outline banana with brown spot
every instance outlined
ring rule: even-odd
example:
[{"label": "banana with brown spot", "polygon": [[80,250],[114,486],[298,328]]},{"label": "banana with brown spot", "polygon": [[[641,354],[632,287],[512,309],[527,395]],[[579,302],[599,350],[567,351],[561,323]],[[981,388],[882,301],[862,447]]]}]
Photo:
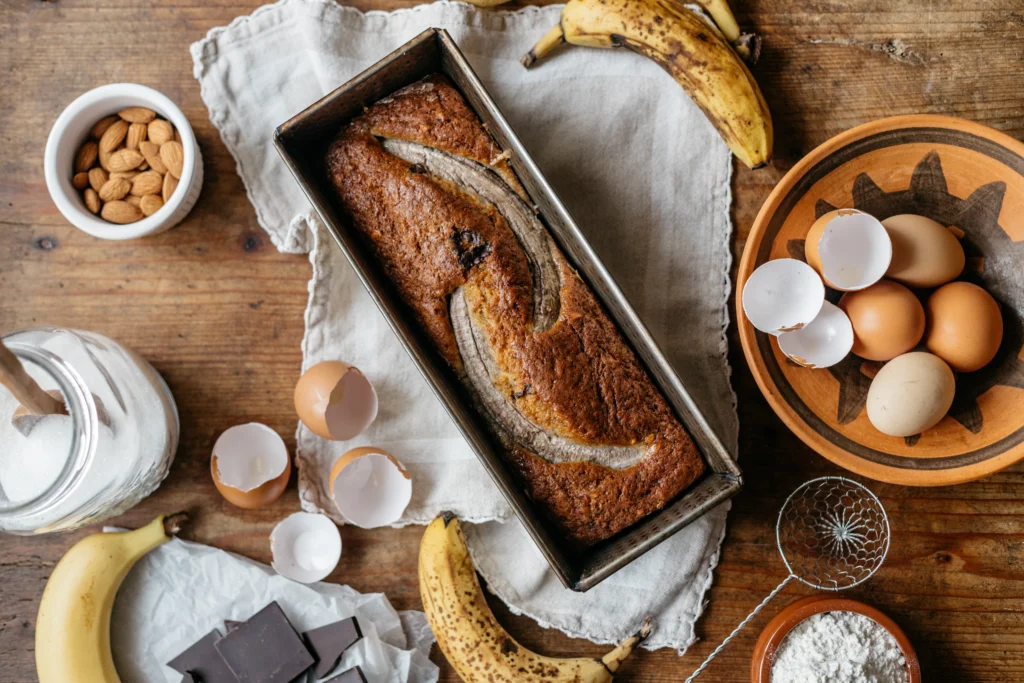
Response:
[{"label": "banana with brown spot", "polygon": [[516,642],[497,621],[487,603],[476,574],[460,524],[450,513],[443,513],[427,527],[421,542],[419,558],[419,582],[424,609],[442,652],[465,683],[609,683],[622,662],[652,631],[651,621],[646,619],[640,630],[602,658],[553,658],[536,654]]},{"label": "banana with brown spot", "polygon": [[559,25],[550,30],[521,60],[527,68],[563,42],[581,46],[608,48],[624,48],[652,59],[671,75],[703,111],[736,156],[750,168],[765,166],[772,156],[773,131],[770,113],[759,87],[743,61],[724,36],[692,11],[674,0],[569,0],[562,11]]}]

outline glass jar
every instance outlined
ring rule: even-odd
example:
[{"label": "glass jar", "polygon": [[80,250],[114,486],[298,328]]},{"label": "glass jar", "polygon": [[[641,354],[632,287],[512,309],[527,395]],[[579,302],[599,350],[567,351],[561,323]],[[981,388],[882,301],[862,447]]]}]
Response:
[{"label": "glass jar", "polygon": [[45,390],[59,390],[69,415],[49,415],[36,419],[30,428],[16,427],[11,418],[20,404],[4,387],[0,386],[0,531],[17,534],[30,534],[72,529],[122,513],[153,492],[165,477],[176,452],[179,430],[177,410],[168,387],[149,363],[123,346],[99,334],[53,327],[38,327],[4,336],[3,342],[20,359],[28,374]]}]

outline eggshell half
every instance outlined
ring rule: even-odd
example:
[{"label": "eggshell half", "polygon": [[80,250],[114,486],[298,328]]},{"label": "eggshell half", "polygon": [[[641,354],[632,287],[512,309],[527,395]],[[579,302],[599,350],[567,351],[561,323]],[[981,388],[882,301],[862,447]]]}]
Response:
[{"label": "eggshell half", "polygon": [[854,340],[853,328],[848,317],[841,309],[826,300],[817,317],[809,324],[801,329],[785,333],[778,337],[779,348],[791,360],[802,366],[810,368],[827,368],[840,362],[848,355],[852,348]]},{"label": "eggshell half", "polygon": [[821,266],[820,273],[827,285],[843,291],[856,291],[871,286],[884,276],[891,262],[892,254],[892,241],[882,223],[872,216],[861,212],[841,212],[827,223],[817,244]]},{"label": "eggshell half", "polygon": [[341,361],[324,361],[311,367],[301,376],[294,393],[294,402],[299,419],[312,431],[322,438],[342,441],[352,439],[367,428],[375,420],[378,410],[378,399],[374,387],[359,369]]},{"label": "eggshell half", "polygon": [[828,223],[836,217],[862,213],[858,210],[850,208],[843,208],[828,212],[819,217],[812,225],[805,238],[804,251],[806,261],[820,276],[822,273],[822,265],[818,249],[818,245]]},{"label": "eggshell half", "polygon": [[297,511],[276,525],[270,536],[272,567],[282,576],[303,583],[310,583],[323,580],[336,568],[342,553],[342,540],[336,524],[324,515]]},{"label": "eggshell half", "polygon": [[347,452],[335,461],[330,474],[330,492],[338,511],[346,521],[363,528],[372,528],[391,525],[398,521],[411,500],[412,488],[411,476],[401,463],[390,454],[376,447],[358,447]]},{"label": "eggshell half", "polygon": [[272,429],[257,422],[231,427],[220,436],[214,446],[211,461],[211,474],[217,490],[227,501],[241,508],[252,509],[263,507],[272,503],[280,497],[287,487],[291,471],[290,459],[284,440]]},{"label": "eggshell half", "polygon": [[751,274],[744,286],[742,294],[742,305],[745,315],[754,327],[765,333],[776,335],[801,328],[808,324],[818,315],[824,301],[825,289],[821,279],[815,271],[804,262],[793,259],[774,259],[761,265]]}]

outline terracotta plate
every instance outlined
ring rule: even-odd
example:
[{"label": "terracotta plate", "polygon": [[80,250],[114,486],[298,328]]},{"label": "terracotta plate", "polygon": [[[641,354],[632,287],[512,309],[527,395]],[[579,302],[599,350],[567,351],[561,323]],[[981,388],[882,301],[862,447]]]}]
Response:
[{"label": "terracotta plate", "polygon": [[[1024,459],[1024,362],[1021,358],[1024,305],[1024,144],[988,127],[956,118],[922,115],[889,118],[860,126],[831,139],[800,161],[778,184],[758,214],[740,264],[737,285],[737,317],[744,353],[759,386],[776,413],[805,443],[830,460],[858,474],[893,483],[915,485],[947,485],[980,478]],[[868,385],[881,365],[851,356],[833,368],[812,370],[795,366],[782,356],[774,337],[756,331],[742,315],[741,290],[753,269],[770,259],[788,257],[803,259],[804,237],[817,216],[842,207],[855,207],[882,219],[901,213],[920,214],[963,231],[968,264],[961,278],[984,286],[1002,305],[1005,335],[997,358],[982,370],[957,376],[957,392],[951,413],[932,429],[916,437],[896,438],[883,435],[870,425],[864,407]],[[834,303],[840,293],[830,290],[827,298]]]}]

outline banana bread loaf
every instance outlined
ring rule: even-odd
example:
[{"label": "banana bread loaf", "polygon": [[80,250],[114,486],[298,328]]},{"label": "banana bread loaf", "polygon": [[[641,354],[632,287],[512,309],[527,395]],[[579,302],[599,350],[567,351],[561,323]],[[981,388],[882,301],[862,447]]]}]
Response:
[{"label": "banana bread loaf", "polygon": [[505,446],[507,463],[518,473],[529,496],[541,506],[564,535],[578,545],[588,545],[606,539],[666,505],[703,473],[705,465],[693,442],[589,288],[567,262],[532,209],[505,156],[457,90],[443,75],[432,75],[378,102],[339,132],[326,153],[326,168],[340,204],[425,332],[466,388],[478,409]]}]

